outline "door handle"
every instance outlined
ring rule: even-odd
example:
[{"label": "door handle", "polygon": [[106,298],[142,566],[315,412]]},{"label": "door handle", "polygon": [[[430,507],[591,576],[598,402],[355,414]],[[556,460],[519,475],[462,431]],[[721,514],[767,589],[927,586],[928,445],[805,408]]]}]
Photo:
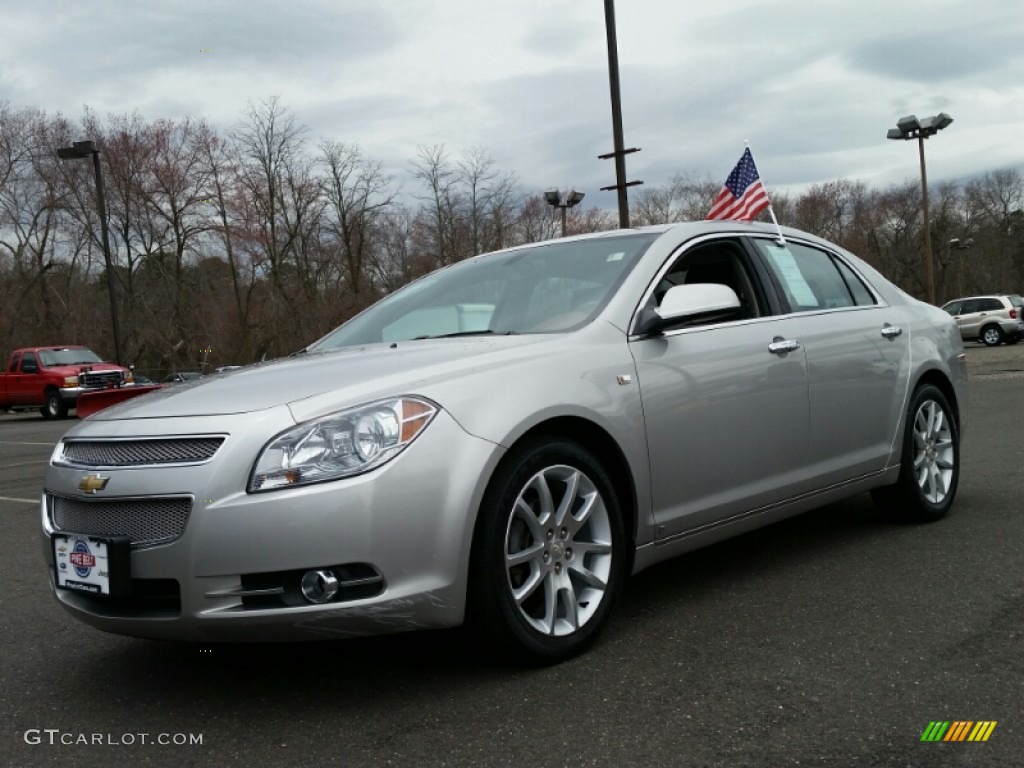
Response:
[{"label": "door handle", "polygon": [[769,352],[775,354],[783,354],[797,350],[801,347],[799,340],[787,340],[777,336],[768,346]]},{"label": "door handle", "polygon": [[881,333],[883,337],[891,339],[895,338],[902,334],[902,329],[899,327],[887,325],[882,328]]}]

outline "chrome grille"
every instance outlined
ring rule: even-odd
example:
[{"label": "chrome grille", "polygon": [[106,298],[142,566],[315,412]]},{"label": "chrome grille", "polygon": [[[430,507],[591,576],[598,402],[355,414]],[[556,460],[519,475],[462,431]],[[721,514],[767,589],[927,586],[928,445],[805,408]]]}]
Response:
[{"label": "chrome grille", "polygon": [[129,536],[133,548],[169,543],[180,537],[184,531],[190,515],[192,500],[188,497],[176,497],[91,501],[50,495],[48,506],[51,524],[54,530],[98,536]]},{"label": "chrome grille", "polygon": [[123,380],[123,372],[119,370],[111,371],[87,371],[78,374],[79,382],[83,388],[97,388],[120,385]]},{"label": "chrome grille", "polygon": [[102,440],[70,440],[64,443],[60,463],[92,468],[123,467],[134,467],[165,464],[187,464],[204,462],[212,458],[223,442],[223,437],[166,438],[162,439]]}]

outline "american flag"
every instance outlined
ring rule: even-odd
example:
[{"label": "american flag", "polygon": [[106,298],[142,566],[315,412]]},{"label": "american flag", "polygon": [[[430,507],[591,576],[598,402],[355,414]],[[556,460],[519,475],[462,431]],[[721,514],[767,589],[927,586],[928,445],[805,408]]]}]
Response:
[{"label": "american flag", "polygon": [[713,203],[705,220],[733,220],[750,221],[761,211],[771,204],[761,182],[750,150],[747,148],[726,180],[725,184]]}]

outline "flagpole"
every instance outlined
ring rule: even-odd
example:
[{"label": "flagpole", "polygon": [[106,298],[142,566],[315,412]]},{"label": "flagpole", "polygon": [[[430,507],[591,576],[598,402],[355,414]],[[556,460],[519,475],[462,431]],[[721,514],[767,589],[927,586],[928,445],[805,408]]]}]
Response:
[{"label": "flagpole", "polygon": [[[768,198],[768,208],[770,216],[778,232],[778,239],[779,243],[784,245],[786,242],[779,224],[773,210],[770,195]],[[757,172],[763,186],[766,186],[762,172],[758,167]],[[745,146],[747,151],[750,151],[750,146],[749,141],[745,141]],[[750,156],[753,158],[752,151]],[[756,160],[754,164],[756,168]]]}]

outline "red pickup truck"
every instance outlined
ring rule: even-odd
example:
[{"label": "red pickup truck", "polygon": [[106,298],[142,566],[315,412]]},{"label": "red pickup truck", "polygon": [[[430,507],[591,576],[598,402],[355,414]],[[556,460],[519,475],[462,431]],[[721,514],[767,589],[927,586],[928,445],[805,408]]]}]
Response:
[{"label": "red pickup truck", "polygon": [[60,419],[67,416],[68,410],[75,407],[81,394],[134,384],[132,372],[126,368],[104,361],[88,348],[81,346],[50,346],[18,349],[10,356],[4,373],[0,373],[0,412],[6,409],[25,410],[38,408],[46,419]]}]

